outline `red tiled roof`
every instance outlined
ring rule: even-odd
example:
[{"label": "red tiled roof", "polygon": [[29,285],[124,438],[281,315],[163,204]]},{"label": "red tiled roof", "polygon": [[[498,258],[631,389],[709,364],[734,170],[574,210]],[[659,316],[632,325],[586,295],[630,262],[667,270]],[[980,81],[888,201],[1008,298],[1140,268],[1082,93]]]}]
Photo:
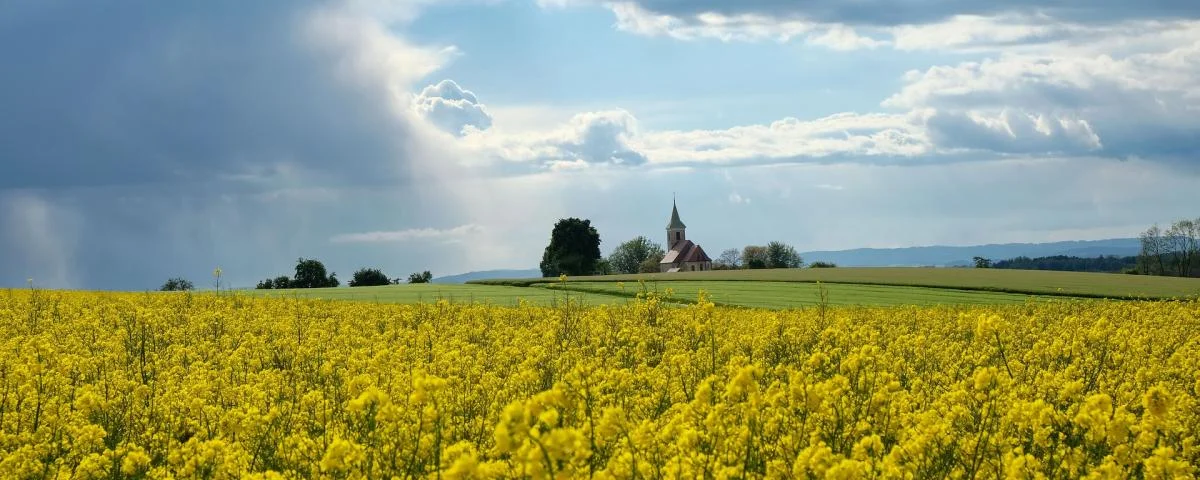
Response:
[{"label": "red tiled roof", "polygon": [[685,262],[710,262],[711,260],[700,246],[695,244],[693,248],[689,249],[680,261]]},{"label": "red tiled roof", "polygon": [[709,262],[711,260],[700,246],[689,240],[682,240],[671,247],[660,263],[663,264],[669,264],[689,262]]}]

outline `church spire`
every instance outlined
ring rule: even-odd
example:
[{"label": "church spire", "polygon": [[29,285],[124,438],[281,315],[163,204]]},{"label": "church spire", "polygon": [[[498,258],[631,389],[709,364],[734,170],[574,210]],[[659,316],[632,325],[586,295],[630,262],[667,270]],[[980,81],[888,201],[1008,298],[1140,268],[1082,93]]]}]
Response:
[{"label": "church spire", "polygon": [[686,235],[685,231],[686,227],[680,219],[677,207],[673,198],[672,207],[672,212],[670,222],[667,227],[667,248],[669,249],[681,241],[686,240]]},{"label": "church spire", "polygon": [[671,217],[669,225],[667,227],[668,230],[679,229],[685,229],[686,227],[680,219],[676,204],[673,198],[673,205]]}]

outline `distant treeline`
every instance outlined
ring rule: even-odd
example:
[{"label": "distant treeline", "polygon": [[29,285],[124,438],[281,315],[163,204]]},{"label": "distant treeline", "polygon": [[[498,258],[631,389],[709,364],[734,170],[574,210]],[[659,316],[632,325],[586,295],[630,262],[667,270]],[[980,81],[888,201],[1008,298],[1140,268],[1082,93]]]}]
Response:
[{"label": "distant treeline", "polygon": [[1168,228],[1162,229],[1156,224],[1144,232],[1139,236],[1142,248],[1138,258],[1137,272],[1142,274],[1187,277],[1200,277],[1200,218],[1193,220],[1183,220],[1172,223]]},{"label": "distant treeline", "polygon": [[1113,255],[1097,257],[1081,257],[1061,255],[1031,258],[1024,256],[993,262],[991,268],[1007,269],[1042,270],[1117,273],[1135,271],[1138,266],[1138,256],[1117,256]]},{"label": "distant treeline", "polygon": [[1180,220],[1163,229],[1156,224],[1139,235],[1141,246],[1139,254],[1135,256],[1106,256],[1086,258],[1063,255],[1033,258],[1023,256],[994,262],[982,257],[975,257],[976,268],[991,268],[1123,273],[1149,275],[1189,277],[1200,277],[1200,218],[1193,220]]}]

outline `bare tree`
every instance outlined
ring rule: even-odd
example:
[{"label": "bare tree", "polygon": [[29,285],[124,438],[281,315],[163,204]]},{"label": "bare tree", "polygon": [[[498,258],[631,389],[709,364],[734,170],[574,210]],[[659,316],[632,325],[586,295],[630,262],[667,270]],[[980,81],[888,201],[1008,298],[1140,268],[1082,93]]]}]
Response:
[{"label": "bare tree", "polygon": [[1138,257],[1139,267],[1144,274],[1157,275],[1163,275],[1167,272],[1165,259],[1166,255],[1165,241],[1162,234],[1162,230],[1156,224],[1139,235],[1141,246],[1141,250]]},{"label": "bare tree", "polygon": [[1189,249],[1191,261],[1190,276],[1200,276],[1200,218],[1191,221],[1190,238]]},{"label": "bare tree", "polygon": [[741,268],[742,260],[741,254],[739,250],[735,248],[731,248],[723,251],[714,263],[714,269],[727,270]]},{"label": "bare tree", "polygon": [[1176,275],[1184,278],[1192,275],[1192,265],[1198,254],[1198,241],[1197,222],[1190,220],[1181,220],[1173,223],[1163,236],[1164,252],[1168,257]]}]

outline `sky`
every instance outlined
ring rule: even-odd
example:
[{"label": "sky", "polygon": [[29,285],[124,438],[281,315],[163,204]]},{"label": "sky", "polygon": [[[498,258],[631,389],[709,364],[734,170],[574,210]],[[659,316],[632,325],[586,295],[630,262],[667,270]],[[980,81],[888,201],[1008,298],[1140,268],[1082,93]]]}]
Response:
[{"label": "sky", "polygon": [[1200,4],[1192,0],[1011,0],[811,0],[381,0],[213,1],[209,2],[6,0],[0,8],[0,287],[41,286],[53,288],[147,290],[179,275],[207,287],[220,266],[225,286],[251,286],[260,279],[291,273],[298,258],[318,258],[345,282],[357,268],[378,267],[394,278],[429,269],[436,276],[499,268],[536,268],[555,221],[568,217],[589,218],[601,234],[603,253],[640,234],[662,243],[674,198],[691,237],[714,257],[724,249],[779,240],[804,250],[1082,240],[1134,236],[1149,226],[1200,216]]}]

